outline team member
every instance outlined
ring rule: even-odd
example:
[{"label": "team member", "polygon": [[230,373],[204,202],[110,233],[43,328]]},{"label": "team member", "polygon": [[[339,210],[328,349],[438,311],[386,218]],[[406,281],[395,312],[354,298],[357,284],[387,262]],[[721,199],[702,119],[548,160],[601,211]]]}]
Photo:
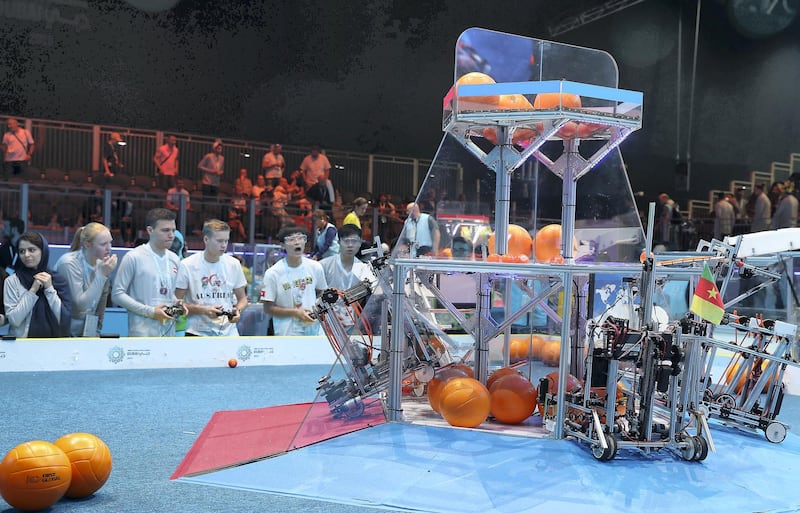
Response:
[{"label": "team member", "polygon": [[260,299],[264,304],[264,311],[273,317],[274,335],[318,335],[319,323],[309,313],[314,304],[318,295],[328,287],[322,267],[319,262],[304,257],[303,253],[307,240],[306,232],[302,227],[295,225],[288,225],[280,230],[277,237],[286,253],[285,257],[265,271]]},{"label": "team member", "polygon": [[149,236],[149,241],[131,250],[121,261],[112,289],[112,300],[128,311],[128,335],[157,337],[166,336],[174,336],[177,313],[173,316],[168,313],[177,302],[175,295],[175,285],[180,262],[178,256],[170,250],[175,236],[175,212],[162,208],[156,208],[149,211],[146,216],[146,230]]},{"label": "team member", "polygon": [[56,338],[69,336],[71,299],[68,286],[65,279],[54,272],[48,270],[49,254],[49,246],[45,238],[37,232],[25,232],[19,238],[17,245],[18,260],[15,265],[16,272],[4,281],[4,298],[5,312],[10,325],[8,334],[21,338]]},{"label": "team member", "polygon": [[99,335],[111,284],[109,277],[117,265],[117,256],[111,254],[112,244],[112,236],[107,227],[100,223],[92,222],[78,229],[69,252],[64,254],[55,265],[56,272],[65,277],[69,286],[72,298],[72,309],[70,333],[73,337],[88,336],[95,337]]},{"label": "team member", "polygon": [[192,255],[181,261],[177,279],[176,297],[180,300],[185,300],[185,305],[188,311],[186,334],[198,336],[239,336],[236,325],[248,303],[245,290],[247,283],[240,262],[230,255],[225,254],[229,242],[231,229],[228,223],[215,219],[204,222],[203,229],[204,252]]},{"label": "team member", "polygon": [[[369,266],[355,257],[361,247],[362,241],[362,231],[353,224],[346,224],[339,229],[340,243],[340,253],[320,260],[329,287],[342,291],[349,289],[362,282],[369,281],[372,289],[375,285],[376,279]],[[334,306],[336,314],[345,327],[349,330],[354,324],[354,314],[346,310],[341,301]]]}]

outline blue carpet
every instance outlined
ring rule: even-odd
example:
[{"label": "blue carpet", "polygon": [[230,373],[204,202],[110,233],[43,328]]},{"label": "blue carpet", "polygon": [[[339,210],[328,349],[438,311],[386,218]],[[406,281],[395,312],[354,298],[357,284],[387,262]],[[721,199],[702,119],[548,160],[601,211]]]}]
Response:
[{"label": "blue carpet", "polygon": [[568,512],[617,513],[621,511],[660,513],[679,511],[683,513],[790,512],[800,511],[797,477],[800,466],[800,437],[791,434],[782,444],[774,445],[762,438],[722,427],[713,431],[717,451],[701,463],[684,461],[668,450],[646,454],[622,449],[616,459],[605,464],[594,460],[587,448],[574,442],[526,438],[463,430],[394,423],[371,428],[270,459],[180,481],[246,490],[333,501],[351,505],[446,513],[483,512]]}]

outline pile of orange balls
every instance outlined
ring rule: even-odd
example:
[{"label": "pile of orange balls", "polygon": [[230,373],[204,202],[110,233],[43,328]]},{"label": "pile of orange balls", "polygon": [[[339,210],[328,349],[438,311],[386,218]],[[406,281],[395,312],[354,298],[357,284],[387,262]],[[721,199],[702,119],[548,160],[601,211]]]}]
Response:
[{"label": "pile of orange balls", "polygon": [[98,437],[89,433],[71,433],[61,437],[52,443],[41,440],[32,440],[18,445],[9,451],[0,464],[0,494],[12,507],[25,511],[37,511],[47,509],[63,498],[80,499],[91,496],[105,484],[111,472],[112,466],[112,458],[108,446]]}]

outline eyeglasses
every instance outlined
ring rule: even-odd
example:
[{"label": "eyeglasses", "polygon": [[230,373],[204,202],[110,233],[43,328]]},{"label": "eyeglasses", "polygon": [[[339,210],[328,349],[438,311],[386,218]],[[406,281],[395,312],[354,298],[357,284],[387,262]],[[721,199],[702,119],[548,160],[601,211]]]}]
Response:
[{"label": "eyeglasses", "polygon": [[360,245],[361,243],[361,239],[359,238],[344,238],[346,239],[341,239],[341,243],[345,245]]},{"label": "eyeglasses", "polygon": [[284,238],[284,242],[286,243],[305,242],[307,241],[307,236],[305,235],[292,235],[294,236],[289,236]]}]

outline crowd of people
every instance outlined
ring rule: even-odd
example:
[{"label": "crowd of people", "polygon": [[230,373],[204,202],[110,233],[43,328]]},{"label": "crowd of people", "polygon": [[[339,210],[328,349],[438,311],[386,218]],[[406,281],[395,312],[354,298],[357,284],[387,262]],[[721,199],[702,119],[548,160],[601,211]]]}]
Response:
[{"label": "crowd of people", "polygon": [[[76,232],[70,249],[55,262],[51,262],[48,240],[38,231],[26,231],[18,236],[9,250],[11,255],[7,269],[0,269],[2,288],[0,325],[9,324],[8,335],[20,338],[94,337],[101,336],[106,305],[115,304],[127,311],[128,336],[163,337],[183,333],[187,336],[205,336],[238,335],[237,324],[250,304],[246,289],[253,276],[244,261],[227,253],[234,229],[228,222],[211,218],[202,223],[203,249],[187,257],[181,234],[176,230],[176,212],[160,207],[147,212],[144,225],[147,238],[119,259],[112,251],[113,237],[110,229],[98,221],[91,221]],[[280,227],[277,237],[285,256],[268,268],[263,276],[260,298],[264,311],[271,316],[275,335],[310,335],[319,333],[319,323],[311,312],[318,295],[330,287],[345,290],[367,280],[374,288],[376,279],[369,266],[357,257],[364,243],[362,230],[356,217],[338,227],[330,222],[325,211],[320,209],[315,214],[316,224],[313,233],[301,225],[289,224]],[[406,229],[413,223],[415,230],[404,230],[404,243],[424,254],[436,250],[438,228],[421,214],[417,204],[407,206],[410,214]],[[360,202],[354,202],[354,212],[364,205]],[[186,326],[178,325],[183,317]]]}]

